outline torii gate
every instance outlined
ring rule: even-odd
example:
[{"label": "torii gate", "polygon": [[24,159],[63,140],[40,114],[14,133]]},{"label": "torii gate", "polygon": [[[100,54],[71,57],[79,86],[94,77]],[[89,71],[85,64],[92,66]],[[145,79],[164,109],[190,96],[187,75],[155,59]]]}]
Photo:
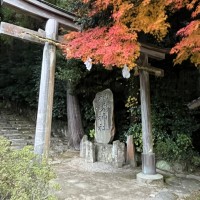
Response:
[{"label": "torii gate", "polygon": [[[40,84],[39,99],[37,117],[35,139],[34,148],[34,152],[41,155],[43,154],[47,156],[49,151],[51,126],[52,116],[53,98],[54,86],[55,66],[56,60],[56,46],[51,43],[51,40],[57,40],[58,34],[58,27],[60,26],[66,29],[71,30],[79,30],[79,27],[75,25],[75,15],[72,14],[42,1],[30,0],[2,0],[1,4],[22,12],[34,17],[47,20],[46,24],[45,31],[41,31],[37,32],[10,24],[1,22],[0,29],[0,33],[36,43],[44,44],[41,77]],[[38,38],[43,38],[44,40],[42,41]],[[49,40],[49,42],[44,42],[47,41]]]},{"label": "torii gate", "polygon": [[[80,28],[74,24],[75,15],[65,12],[57,7],[44,2],[45,1],[27,0],[2,0],[2,3],[7,6],[23,12],[29,15],[38,17],[47,20],[45,31],[35,31],[7,23],[1,21],[0,30],[0,34],[3,34],[40,44],[45,44],[43,55],[41,78],[38,109],[35,140],[34,151],[38,154],[48,154],[50,141],[51,122],[52,114],[54,82],[55,60],[56,58],[55,53],[56,49],[54,40],[62,43],[62,37],[57,36],[58,29],[58,25],[70,30],[80,30]],[[151,124],[150,93],[149,82],[149,74],[162,77],[164,75],[164,71],[160,69],[149,66],[148,59],[150,57],[159,60],[165,59],[165,54],[169,52],[169,50],[164,50],[150,46],[145,44],[141,44],[141,54],[138,65],[140,72],[140,89],[141,99],[142,121],[143,143],[142,166],[142,170],[143,174],[150,175],[156,174],[155,161],[155,155],[153,152],[153,146]]]}]

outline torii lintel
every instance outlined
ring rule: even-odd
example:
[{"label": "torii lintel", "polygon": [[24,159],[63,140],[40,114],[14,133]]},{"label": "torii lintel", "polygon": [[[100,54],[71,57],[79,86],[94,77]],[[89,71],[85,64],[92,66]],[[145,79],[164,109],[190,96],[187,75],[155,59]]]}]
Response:
[{"label": "torii lintel", "polygon": [[45,4],[44,1],[28,0],[1,0],[1,4],[16,10],[20,11],[21,13],[25,13],[31,16],[47,20],[50,19],[54,19],[58,22],[59,26],[60,26],[68,30],[80,30],[80,27],[75,24],[75,20],[76,16],[73,14],[69,12],[62,10],[57,9],[54,7],[50,6],[50,4]]}]

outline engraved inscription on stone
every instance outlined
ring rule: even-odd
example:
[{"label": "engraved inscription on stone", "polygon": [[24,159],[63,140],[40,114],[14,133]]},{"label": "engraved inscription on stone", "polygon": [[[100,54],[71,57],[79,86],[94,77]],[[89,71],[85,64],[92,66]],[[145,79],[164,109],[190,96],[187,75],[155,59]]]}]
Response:
[{"label": "engraved inscription on stone", "polygon": [[113,95],[111,90],[109,89],[107,89],[103,91],[96,94],[96,96],[93,102],[93,104],[95,112],[95,119],[96,117],[95,124],[95,136],[96,142],[101,143],[107,144],[112,141],[115,133],[115,129],[113,115]]}]

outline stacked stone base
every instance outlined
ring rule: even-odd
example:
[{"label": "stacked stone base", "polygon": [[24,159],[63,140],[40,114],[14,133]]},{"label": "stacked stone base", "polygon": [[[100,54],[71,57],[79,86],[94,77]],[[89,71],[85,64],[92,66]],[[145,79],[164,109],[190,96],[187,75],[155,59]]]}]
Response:
[{"label": "stacked stone base", "polygon": [[85,135],[82,140],[81,142],[80,149],[80,157],[84,158],[86,161],[87,162],[100,162],[109,163],[116,167],[122,167],[125,163],[125,144],[117,140],[118,141],[113,141],[113,144],[106,144],[96,143],[89,141],[86,135]]}]

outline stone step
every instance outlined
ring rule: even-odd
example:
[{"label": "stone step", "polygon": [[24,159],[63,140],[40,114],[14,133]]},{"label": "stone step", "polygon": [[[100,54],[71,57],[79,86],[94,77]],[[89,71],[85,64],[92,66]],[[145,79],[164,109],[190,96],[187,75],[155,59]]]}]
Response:
[{"label": "stone step", "polygon": [[7,127],[1,127],[0,131],[1,129],[1,131],[8,130],[18,130],[13,127],[9,126]]},{"label": "stone step", "polygon": [[7,138],[12,140],[13,139],[19,139],[30,140],[34,139],[34,136],[25,135],[17,134],[19,135],[14,135],[10,134],[12,135],[5,135],[6,138],[7,136]]},{"label": "stone step", "polygon": [[22,146],[18,145],[20,146],[11,146],[11,149],[16,150],[20,150],[27,145]]},{"label": "stone step", "polygon": [[31,128],[29,129],[34,128],[34,126],[26,124],[10,124],[11,127],[24,128]]},{"label": "stone step", "polygon": [[27,140],[27,145],[34,145],[34,138],[32,139]]},{"label": "stone step", "polygon": [[13,124],[16,125],[25,126],[23,125],[29,126],[33,126],[33,125],[26,121],[22,120],[9,120],[9,123],[13,125]]},{"label": "stone step", "polygon": [[6,119],[12,121],[20,121],[20,118],[12,115],[5,115],[1,118],[4,119]]},{"label": "stone step", "polygon": [[31,140],[33,141],[35,136],[34,135],[31,131],[27,131],[24,133],[17,130],[3,130],[5,131],[0,131],[0,134],[4,136],[5,137],[10,140],[14,140],[17,139],[16,141],[26,140],[29,141],[27,140]]},{"label": "stone step", "polygon": [[0,130],[3,129],[7,129],[11,128],[11,125],[7,124],[0,124]]},{"label": "stone step", "polygon": [[18,130],[14,129],[7,129],[3,130],[5,129],[0,129],[0,133],[4,135],[5,134],[16,133],[20,132]]},{"label": "stone step", "polygon": [[8,121],[6,120],[1,120],[0,123],[0,127],[1,125],[5,125],[9,124],[10,125]]},{"label": "stone step", "polygon": [[18,133],[13,133],[15,134],[9,133],[11,134],[4,134],[4,138],[5,137],[9,139],[18,139],[22,138],[22,135]]},{"label": "stone step", "polygon": [[[21,149],[25,146],[29,145],[33,146],[34,145],[36,125],[33,123],[28,121],[25,117],[12,113],[12,110],[1,110],[0,113],[0,136],[3,136],[8,139],[11,143],[11,148],[14,149]],[[56,137],[51,137],[51,145],[50,145],[52,150],[57,153],[63,151],[63,149],[67,149],[69,147],[66,145],[64,145],[63,139],[62,139],[58,136]]]},{"label": "stone step", "polygon": [[11,145],[14,146],[20,146],[18,145],[23,146],[27,145],[27,141],[23,139],[11,139],[13,140],[9,140],[11,141]]},{"label": "stone step", "polygon": [[25,133],[26,132],[34,132],[35,130],[35,128],[30,128],[32,127],[28,128],[30,127],[17,127],[15,128],[21,132]]},{"label": "stone step", "polygon": [[15,125],[11,126],[15,129],[22,131],[28,131],[26,130],[31,131],[35,131],[35,127],[23,126],[16,126],[18,125],[14,126]]},{"label": "stone step", "polygon": [[20,131],[19,129],[19,131],[22,135],[26,135],[32,137],[34,137],[35,133],[35,131]]},{"label": "stone step", "polygon": [[11,146],[11,149],[18,150],[22,149],[24,147],[22,146]]}]

